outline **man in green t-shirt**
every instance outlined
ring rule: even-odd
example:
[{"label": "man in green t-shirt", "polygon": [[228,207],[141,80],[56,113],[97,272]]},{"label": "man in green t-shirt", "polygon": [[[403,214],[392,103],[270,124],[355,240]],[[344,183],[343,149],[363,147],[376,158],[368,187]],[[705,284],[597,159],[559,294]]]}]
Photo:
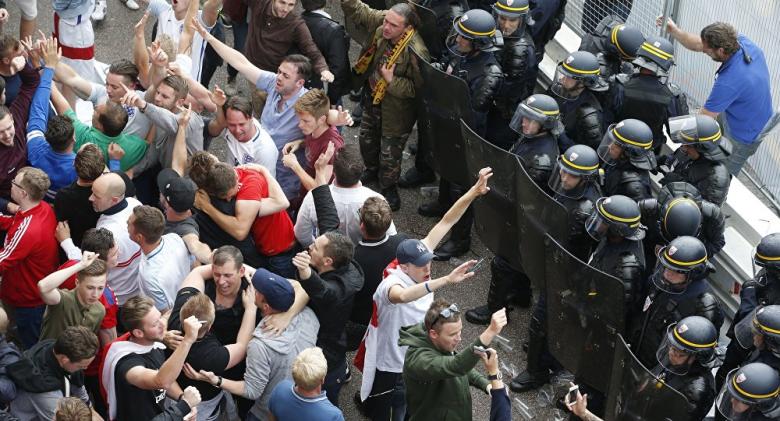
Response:
[{"label": "man in green t-shirt", "polygon": [[[105,288],[108,268],[106,262],[98,258],[96,253],[84,251],[81,261],[73,265],[54,272],[38,282],[38,286],[43,300],[47,306],[43,319],[40,339],[54,339],[69,326],[83,326],[94,332],[98,332],[101,323],[105,315],[105,308],[99,300]],[[76,286],[74,290],[60,289],[59,287],[77,273]]]}]

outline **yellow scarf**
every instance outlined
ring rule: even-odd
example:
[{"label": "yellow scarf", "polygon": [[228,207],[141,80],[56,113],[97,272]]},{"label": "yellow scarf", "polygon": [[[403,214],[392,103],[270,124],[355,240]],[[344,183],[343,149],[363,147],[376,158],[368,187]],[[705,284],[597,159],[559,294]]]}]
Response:
[{"label": "yellow scarf", "polygon": [[[405,48],[411,40],[415,33],[415,29],[411,28],[406,31],[397,44],[393,47],[389,58],[385,65],[387,69],[393,66]],[[359,75],[367,71],[375,55],[377,47],[377,40],[375,37],[371,44],[359,58],[354,68],[355,73]],[[380,77],[376,84],[372,93],[373,103],[375,106],[381,102],[385,95],[387,87],[387,82],[384,78]]]}]

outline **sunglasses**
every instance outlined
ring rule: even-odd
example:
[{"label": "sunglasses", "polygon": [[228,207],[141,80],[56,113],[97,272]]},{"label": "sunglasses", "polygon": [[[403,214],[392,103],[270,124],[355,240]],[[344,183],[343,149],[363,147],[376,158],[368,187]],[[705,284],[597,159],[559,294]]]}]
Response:
[{"label": "sunglasses", "polygon": [[460,313],[459,309],[457,305],[453,303],[448,307],[440,311],[440,312],[433,321],[430,326],[433,327],[441,319],[449,319],[455,315]]}]

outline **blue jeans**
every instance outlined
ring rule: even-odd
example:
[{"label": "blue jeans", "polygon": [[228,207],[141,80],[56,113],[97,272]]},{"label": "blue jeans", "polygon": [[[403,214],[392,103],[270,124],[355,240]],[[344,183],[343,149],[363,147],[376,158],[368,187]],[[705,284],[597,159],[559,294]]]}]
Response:
[{"label": "blue jeans", "polygon": [[338,407],[338,402],[339,394],[344,382],[346,375],[346,360],[345,356],[342,356],[339,362],[335,363],[333,368],[329,367],[329,370],[325,378],[323,389],[326,393],[328,399],[334,406]]},{"label": "blue jeans", "polygon": [[757,150],[760,147],[762,139],[758,138],[755,142],[749,144],[730,139],[731,141],[732,149],[731,154],[725,162],[725,164],[729,172],[733,176],[737,176],[746,162]]},{"label": "blue jeans", "polygon": [[271,272],[289,279],[296,279],[296,268],[292,263],[292,259],[296,253],[296,248],[292,247],[291,249],[273,256],[265,256],[266,262],[266,269]]},{"label": "blue jeans", "polygon": [[46,306],[40,306],[36,307],[18,307],[14,308],[14,314],[17,330],[17,335],[24,348],[28,349],[38,342],[40,338],[42,319]]}]

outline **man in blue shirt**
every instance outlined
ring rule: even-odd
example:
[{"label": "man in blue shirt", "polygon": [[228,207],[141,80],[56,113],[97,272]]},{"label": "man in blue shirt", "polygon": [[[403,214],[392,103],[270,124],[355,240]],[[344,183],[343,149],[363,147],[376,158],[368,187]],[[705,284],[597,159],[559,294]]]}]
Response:
[{"label": "man in blue shirt", "polygon": [[[295,419],[317,421],[343,421],[344,417],[341,411],[329,401],[322,387],[327,371],[327,362],[321,349],[317,347],[304,349],[295,359],[292,365],[292,382],[288,379],[278,383],[271,394],[269,401],[269,409],[275,420],[290,420]],[[255,419],[251,414],[249,420]]]},{"label": "man in blue shirt", "polygon": [[773,114],[769,72],[763,51],[744,35],[738,34],[735,28],[728,23],[716,22],[704,27],[699,35],[686,32],[676,26],[672,19],[667,19],[666,26],[668,32],[687,49],[705,53],[721,65],[716,73],[713,88],[700,113],[717,118],[723,128],[724,134],[732,142],[732,152],[726,164],[731,175],[737,175],[748,158],[756,152],[768,129],[767,124]]}]

